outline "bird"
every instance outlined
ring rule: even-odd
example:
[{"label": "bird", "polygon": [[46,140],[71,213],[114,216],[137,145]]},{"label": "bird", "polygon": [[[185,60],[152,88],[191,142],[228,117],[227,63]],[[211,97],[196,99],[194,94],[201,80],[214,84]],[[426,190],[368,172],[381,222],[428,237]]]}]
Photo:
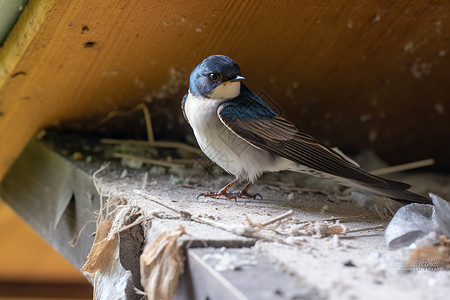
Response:
[{"label": "bird", "polygon": [[[198,64],[190,74],[188,92],[181,101],[181,107],[185,118],[191,127],[200,148],[208,158],[231,175],[235,176],[234,180],[216,192],[201,193],[198,197],[234,199],[239,198],[263,198],[259,193],[251,194],[248,189],[263,173],[287,170],[311,175],[374,194],[409,203],[430,203],[429,199],[409,191],[410,185],[402,182],[391,180],[374,175],[363,169],[355,162],[336,149],[329,148],[279,114],[246,86],[239,65],[232,59],[224,55],[211,55]],[[230,188],[241,182],[246,182],[245,187],[239,192],[230,192]]]}]

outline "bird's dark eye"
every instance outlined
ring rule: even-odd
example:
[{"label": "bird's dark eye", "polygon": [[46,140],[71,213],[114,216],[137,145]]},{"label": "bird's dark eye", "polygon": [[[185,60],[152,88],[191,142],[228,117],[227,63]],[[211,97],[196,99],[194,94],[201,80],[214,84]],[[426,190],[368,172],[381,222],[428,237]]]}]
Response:
[{"label": "bird's dark eye", "polygon": [[210,73],[208,76],[211,81],[215,82],[219,80],[219,75],[215,73]]}]

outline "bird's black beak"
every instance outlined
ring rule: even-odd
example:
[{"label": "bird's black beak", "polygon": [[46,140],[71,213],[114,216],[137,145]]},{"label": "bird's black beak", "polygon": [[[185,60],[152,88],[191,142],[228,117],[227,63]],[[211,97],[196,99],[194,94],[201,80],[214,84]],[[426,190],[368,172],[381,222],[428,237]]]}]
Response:
[{"label": "bird's black beak", "polygon": [[243,76],[237,75],[235,78],[230,80],[230,82],[234,82],[241,81],[245,79]]}]

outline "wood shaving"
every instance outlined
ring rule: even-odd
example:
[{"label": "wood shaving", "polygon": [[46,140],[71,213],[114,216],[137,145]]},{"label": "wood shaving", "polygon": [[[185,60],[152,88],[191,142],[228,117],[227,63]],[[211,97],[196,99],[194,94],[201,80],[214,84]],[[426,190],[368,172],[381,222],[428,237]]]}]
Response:
[{"label": "wood shaving", "polygon": [[[285,219],[290,217],[291,215],[292,217],[293,212],[294,211],[290,210],[289,211],[268,221],[262,223],[252,222],[247,216],[246,220],[250,226],[260,228],[258,229],[262,229],[267,228],[267,226],[275,223],[279,221],[285,220]],[[278,224],[277,226],[273,228],[273,229],[277,228]]]},{"label": "wood shaving", "polygon": [[288,232],[289,234],[294,236],[305,235],[311,236],[319,238],[322,238],[335,235],[342,235],[340,236],[346,235],[348,231],[347,227],[343,225],[338,223],[334,223],[326,221],[317,221],[313,222],[310,222],[299,225],[295,225],[290,228]]},{"label": "wood shaving", "polygon": [[146,245],[140,259],[140,265],[141,283],[149,300],[172,300],[175,294],[178,284],[179,276],[184,272],[184,260],[180,252],[177,240],[185,231],[181,224],[178,228],[170,232],[166,232],[160,235],[156,240],[151,243]]},{"label": "wood shaving", "polygon": [[81,269],[81,271],[93,277],[96,272],[106,268],[114,258],[114,254],[118,246],[119,239],[116,234],[110,239],[107,238],[113,224],[108,220],[103,220],[98,227],[96,236],[94,242],[93,246],[89,254],[86,262]]}]

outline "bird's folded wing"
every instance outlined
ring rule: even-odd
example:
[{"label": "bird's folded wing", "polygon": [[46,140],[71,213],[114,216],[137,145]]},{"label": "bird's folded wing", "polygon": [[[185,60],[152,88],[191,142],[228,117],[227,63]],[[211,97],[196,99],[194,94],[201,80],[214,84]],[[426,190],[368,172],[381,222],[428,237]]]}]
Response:
[{"label": "bird's folded wing", "polygon": [[393,181],[378,177],[367,172],[350,162],[335,151],[321,144],[313,137],[309,135],[302,130],[296,128],[294,124],[275,113],[259,101],[255,101],[249,98],[245,99],[239,98],[232,101],[225,102],[219,106],[217,113],[222,123],[238,136],[254,146],[267,151],[275,155],[283,157],[304,166],[329,174],[339,177],[355,181],[361,184],[377,188],[396,189],[403,190],[407,189],[411,186],[401,182]]}]

